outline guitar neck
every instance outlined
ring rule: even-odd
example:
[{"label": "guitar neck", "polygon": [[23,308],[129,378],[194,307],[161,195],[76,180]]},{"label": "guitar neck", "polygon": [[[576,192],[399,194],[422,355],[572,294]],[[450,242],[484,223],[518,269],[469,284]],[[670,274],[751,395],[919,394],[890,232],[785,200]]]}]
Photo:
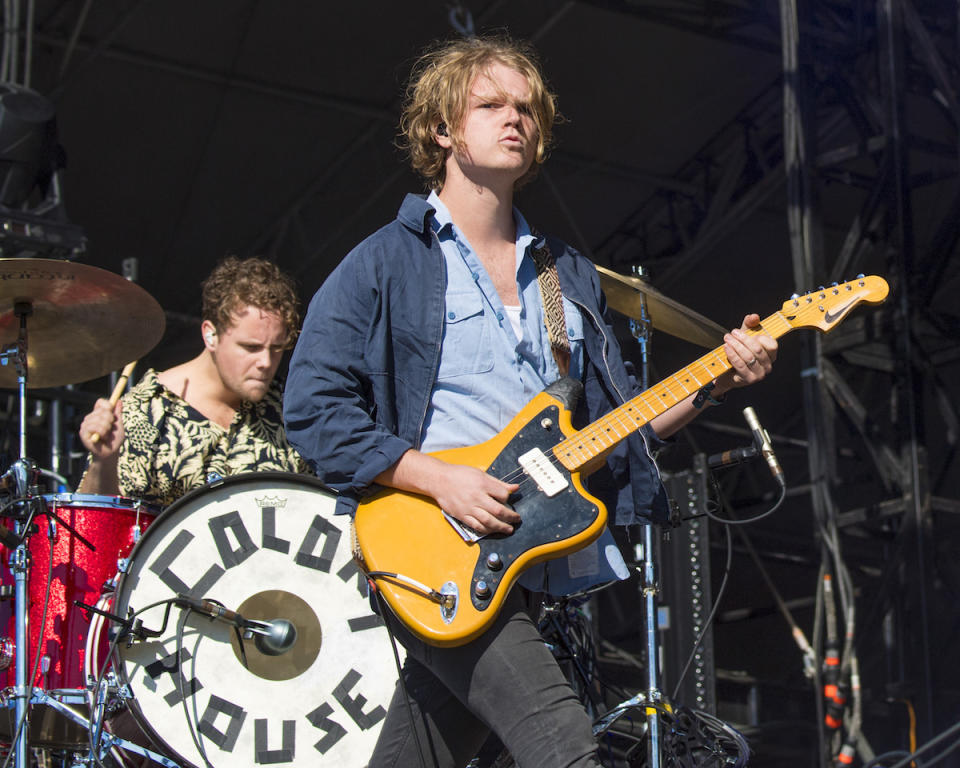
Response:
[{"label": "guitar neck", "polygon": [[[554,456],[568,471],[577,471],[612,448],[621,441],[650,421],[660,415],[727,371],[732,367],[722,345],[679,371],[636,396],[596,421],[557,444],[553,449]],[[777,339],[796,327],[783,316],[782,312],[776,312],[763,320],[759,326],[746,332],[753,337],[763,332]]]}]

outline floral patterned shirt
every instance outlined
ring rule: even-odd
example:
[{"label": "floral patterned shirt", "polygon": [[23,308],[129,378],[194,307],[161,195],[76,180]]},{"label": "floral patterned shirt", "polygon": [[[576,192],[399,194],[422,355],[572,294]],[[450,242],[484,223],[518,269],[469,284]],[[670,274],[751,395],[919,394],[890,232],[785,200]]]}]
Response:
[{"label": "floral patterned shirt", "polygon": [[160,383],[154,370],[150,368],[136,386],[122,398],[122,414],[125,436],[118,458],[118,476],[121,495],[165,507],[190,491],[205,486],[211,473],[223,477],[251,471],[309,472],[307,465],[286,439],[282,417],[282,394],[280,385],[275,379],[264,398],[256,403],[244,401],[227,430],[203,416],[185,401]]}]

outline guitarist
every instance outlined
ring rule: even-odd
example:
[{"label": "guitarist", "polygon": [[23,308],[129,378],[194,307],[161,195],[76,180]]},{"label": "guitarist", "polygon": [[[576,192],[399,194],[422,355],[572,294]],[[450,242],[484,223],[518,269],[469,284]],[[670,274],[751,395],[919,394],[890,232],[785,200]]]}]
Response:
[{"label": "guitarist", "polygon": [[[605,303],[594,266],[561,241],[534,233],[512,203],[515,190],[534,176],[550,147],[556,104],[528,47],[503,38],[456,40],[426,53],[414,70],[400,127],[412,164],[432,189],[428,197],[407,196],[395,220],[363,242],[347,256],[314,297],[291,362],[284,404],[287,436],[322,479],[340,492],[340,511],[352,512],[359,498],[382,485],[432,497],[448,514],[480,533],[510,533],[520,516],[504,503],[517,487],[471,467],[443,463],[428,452],[479,443],[496,435],[529,400],[564,371],[586,387],[575,420],[595,420],[636,393],[605,315]],[[599,765],[589,719],[536,630],[534,592],[521,586],[511,591],[491,628],[477,639],[452,649],[428,646],[394,621],[392,625],[407,651],[403,674],[369,766],[464,768],[492,729],[523,768]],[[696,416],[693,395],[620,444],[589,479],[589,490],[606,504],[612,520],[625,526],[665,514],[664,495],[649,450]],[[697,405],[714,403],[732,388],[757,382],[771,372],[778,344],[766,334],[749,338],[740,328],[725,335],[725,350],[733,367]],[[536,589],[555,586],[562,559],[528,571],[520,582]],[[561,330],[551,341],[547,323],[556,327],[562,306]],[[760,317],[748,314],[744,327],[757,325]],[[622,559],[606,567],[624,569]]]}]

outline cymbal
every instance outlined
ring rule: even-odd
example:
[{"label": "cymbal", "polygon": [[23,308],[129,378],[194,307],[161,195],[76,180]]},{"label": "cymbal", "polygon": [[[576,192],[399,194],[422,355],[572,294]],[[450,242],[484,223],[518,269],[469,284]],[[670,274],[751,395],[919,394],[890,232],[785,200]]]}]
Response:
[{"label": "cymbal", "polygon": [[[26,319],[28,372],[27,387],[32,388],[53,387],[90,380],[106,374],[142,357],[160,341],[165,328],[164,312],[156,300],[144,289],[116,274],[96,267],[61,260],[33,258],[19,259],[0,259],[0,349],[6,349],[15,343],[19,335],[20,318],[14,311],[16,305],[26,302],[32,310]],[[18,372],[12,359],[0,368],[0,387],[17,387]]]},{"label": "cymbal", "polygon": [[705,317],[662,294],[640,278],[623,275],[598,265],[596,269],[600,275],[602,287],[610,307],[623,314],[636,319],[640,319],[643,301],[652,325],[655,329],[704,347],[711,348],[721,346],[726,329]]}]

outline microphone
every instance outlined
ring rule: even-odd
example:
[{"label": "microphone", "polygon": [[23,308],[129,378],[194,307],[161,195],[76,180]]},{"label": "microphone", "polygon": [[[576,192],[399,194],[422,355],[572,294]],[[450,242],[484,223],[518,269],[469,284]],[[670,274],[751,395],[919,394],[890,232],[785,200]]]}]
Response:
[{"label": "microphone", "polygon": [[785,489],[785,479],[783,471],[776,457],[767,432],[761,426],[754,408],[749,406],[743,409],[743,414],[748,425],[753,433],[755,444],[766,461],[774,478],[781,487]]},{"label": "microphone", "polygon": [[197,599],[183,594],[178,594],[174,602],[178,605],[189,608],[193,611],[208,617],[219,620],[239,628],[244,628],[246,621],[243,616],[220,605],[210,601]]},{"label": "microphone", "polygon": [[756,456],[758,452],[757,446],[752,446],[730,449],[716,454],[710,455],[707,459],[708,467],[712,469],[737,464]]},{"label": "microphone", "polygon": [[283,654],[293,646],[297,639],[297,630],[293,623],[285,619],[276,619],[269,621],[259,621],[251,620],[247,622],[247,629],[257,634],[254,640],[255,647],[264,655],[277,656]]},{"label": "microphone", "polygon": [[279,618],[268,621],[245,618],[240,614],[211,601],[197,599],[179,593],[175,602],[183,607],[187,607],[196,612],[214,619],[222,621],[256,636],[254,642],[258,650],[265,655],[278,656],[290,650],[297,640],[297,631],[295,625],[288,620]]}]

